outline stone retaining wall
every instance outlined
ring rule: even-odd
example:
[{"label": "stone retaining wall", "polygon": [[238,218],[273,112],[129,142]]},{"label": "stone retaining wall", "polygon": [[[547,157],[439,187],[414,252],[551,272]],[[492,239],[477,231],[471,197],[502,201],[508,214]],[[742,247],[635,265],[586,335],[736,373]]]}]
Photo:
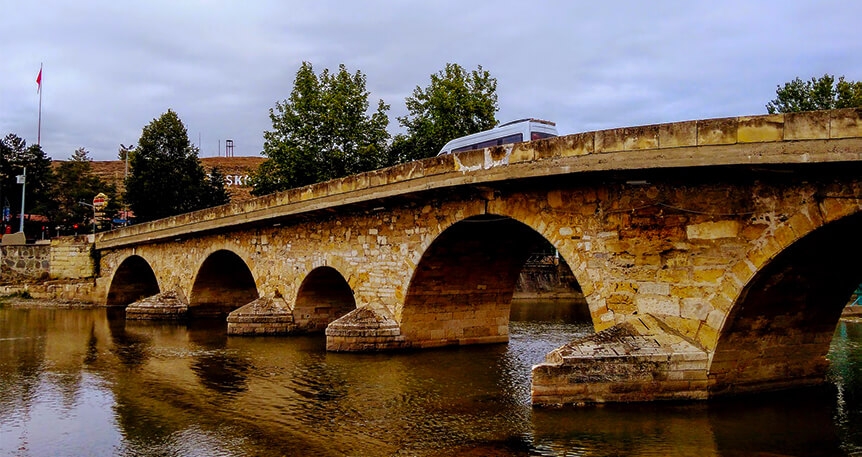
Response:
[{"label": "stone retaining wall", "polygon": [[95,276],[93,257],[91,253],[93,244],[91,237],[65,237],[55,238],[48,242],[33,244],[6,244],[0,245],[0,264],[3,268],[3,272],[11,271],[18,275],[30,278],[72,279],[91,278]]},{"label": "stone retaining wall", "polygon": [[0,264],[4,270],[7,269],[21,275],[34,278],[48,277],[50,269],[51,246],[46,244],[26,244],[22,245],[4,245],[0,246]]},{"label": "stone retaining wall", "polygon": [[50,247],[50,277],[56,279],[66,279],[89,278],[94,277],[94,264],[93,257],[91,253],[93,244],[86,236],[81,237],[61,237],[52,239]]}]

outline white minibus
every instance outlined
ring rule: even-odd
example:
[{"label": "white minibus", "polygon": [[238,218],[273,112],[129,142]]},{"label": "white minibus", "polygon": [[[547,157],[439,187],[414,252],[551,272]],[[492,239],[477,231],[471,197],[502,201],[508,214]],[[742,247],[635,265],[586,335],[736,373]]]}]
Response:
[{"label": "white minibus", "polygon": [[470,150],[476,150],[494,146],[530,141],[558,136],[554,122],[536,119],[522,119],[503,124],[492,129],[461,137],[450,141],[440,150],[439,155]]}]

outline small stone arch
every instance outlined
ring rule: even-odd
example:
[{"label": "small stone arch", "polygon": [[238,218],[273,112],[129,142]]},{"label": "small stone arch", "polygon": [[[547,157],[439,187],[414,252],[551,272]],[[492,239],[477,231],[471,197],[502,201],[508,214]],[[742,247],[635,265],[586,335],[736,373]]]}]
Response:
[{"label": "small stone arch", "polygon": [[321,266],[314,269],[304,278],[297,292],[294,308],[294,320],[298,329],[308,332],[323,332],[331,322],[357,308],[353,291],[341,273],[331,266]]},{"label": "small stone arch", "polygon": [[136,255],[130,255],[122,261],[113,274],[106,299],[106,307],[124,307],[138,300],[158,294],[160,290],[159,284],[153,269],[143,257]]},{"label": "small stone arch", "polygon": [[446,228],[425,250],[411,278],[400,315],[401,330],[409,346],[419,347],[502,342],[507,341],[511,302],[520,271],[528,257],[540,247],[547,246],[548,241],[531,227],[510,217],[497,215],[480,215],[466,218]]},{"label": "small stone arch", "polygon": [[862,244],[858,242],[862,227],[862,211],[816,228],[794,240],[787,247],[765,261],[741,289],[726,317],[717,340],[709,371],[711,395],[716,395],[819,383],[824,381],[828,362],[825,357],[842,311],[854,289],[862,282]]},{"label": "small stone arch", "polygon": [[193,317],[212,316],[223,316],[260,297],[257,286],[251,271],[244,260],[232,251],[221,249],[213,252],[202,263],[194,279],[189,300],[189,312]]}]

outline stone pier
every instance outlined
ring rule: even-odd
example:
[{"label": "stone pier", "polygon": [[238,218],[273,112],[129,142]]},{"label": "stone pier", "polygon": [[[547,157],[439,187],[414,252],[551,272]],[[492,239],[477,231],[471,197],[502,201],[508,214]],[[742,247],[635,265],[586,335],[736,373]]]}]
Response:
[{"label": "stone pier", "polygon": [[180,320],[187,317],[188,309],[188,304],[185,298],[179,293],[175,291],[168,291],[134,302],[126,307],[126,319],[131,320]]},{"label": "stone pier", "polygon": [[286,303],[282,296],[274,296],[262,297],[230,313],[227,318],[228,325],[227,330],[228,335],[283,335],[293,333],[297,327],[295,323],[292,307]]},{"label": "stone pier", "polygon": [[346,352],[362,352],[398,349],[406,347],[404,337],[397,322],[391,318],[378,313],[366,306],[355,310],[330,323],[325,332],[327,339],[326,347],[327,351]]},{"label": "stone pier", "polygon": [[534,405],[558,405],[656,400],[691,399],[707,399],[707,382],[708,354],[683,338],[650,314],[630,317],[626,322],[589,336],[574,341],[549,353],[544,363],[534,366],[532,372],[532,399]]}]

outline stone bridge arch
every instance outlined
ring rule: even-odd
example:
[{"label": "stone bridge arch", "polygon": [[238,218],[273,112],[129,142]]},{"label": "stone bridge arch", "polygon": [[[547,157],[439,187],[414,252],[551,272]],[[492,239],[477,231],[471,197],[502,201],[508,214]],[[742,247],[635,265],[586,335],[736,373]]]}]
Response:
[{"label": "stone bridge arch", "polygon": [[613,325],[613,313],[610,313],[606,302],[597,292],[604,278],[594,282],[595,275],[591,275],[588,265],[597,260],[588,253],[593,246],[592,239],[600,239],[604,237],[603,230],[593,216],[599,198],[594,191],[570,190],[563,192],[556,190],[545,191],[541,190],[534,193],[496,198],[488,202],[489,210],[498,215],[510,218],[530,228],[547,243],[554,248],[574,278],[582,298],[587,305],[594,332]]},{"label": "stone bridge arch", "polygon": [[416,347],[502,342],[508,341],[508,331],[511,300],[519,274],[529,255],[549,242],[533,228],[508,216],[485,214],[465,218],[449,226],[438,235],[422,254],[410,281],[400,315],[401,332],[409,345]]},{"label": "stone bridge arch", "polygon": [[[710,396],[781,388],[786,386],[815,385],[824,381],[828,364],[826,357],[838,320],[853,291],[862,281],[862,245],[859,241],[862,233],[862,212],[853,200],[835,203],[824,213],[815,203],[803,208],[797,215],[778,228],[766,242],[747,256],[747,265],[755,270],[741,288],[726,317],[719,333],[709,369]],[[748,274],[745,268],[734,268],[740,274]],[[832,222],[824,223],[821,217],[832,218]]]},{"label": "stone bridge arch", "polygon": [[243,306],[259,297],[257,285],[250,269],[245,261],[233,251],[225,249],[219,249],[210,253],[201,264],[193,280],[189,297],[189,313],[193,316],[223,316]]},{"label": "stone bridge arch", "polygon": [[319,266],[307,274],[298,289],[294,303],[293,313],[297,327],[309,332],[323,332],[329,323],[357,308],[353,291],[345,278],[336,268],[329,266]]},{"label": "stone bridge arch", "polygon": [[154,271],[149,262],[139,255],[132,254],[123,259],[119,264],[110,280],[106,301],[106,306],[113,307],[126,306],[136,301],[160,293],[160,287]]}]

